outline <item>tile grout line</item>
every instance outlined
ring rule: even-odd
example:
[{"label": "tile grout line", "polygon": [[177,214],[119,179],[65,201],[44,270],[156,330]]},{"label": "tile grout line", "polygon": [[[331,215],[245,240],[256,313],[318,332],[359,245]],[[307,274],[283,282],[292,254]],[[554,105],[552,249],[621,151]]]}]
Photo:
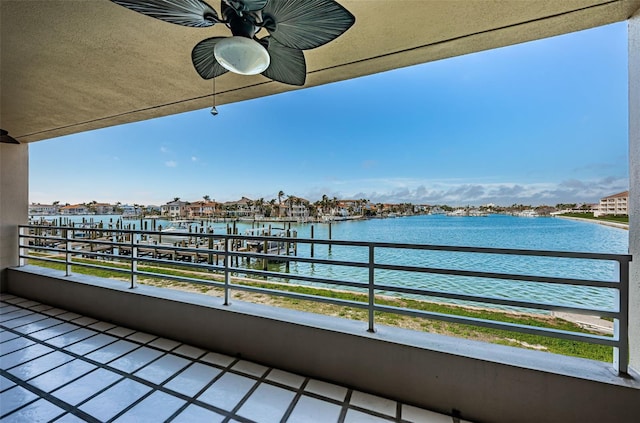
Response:
[{"label": "tile grout line", "polygon": [[299,401],[305,391],[304,390],[308,384],[311,378],[306,377],[303,382],[298,389],[295,396],[282,418],[280,423],[286,423],[289,418],[293,412]]}]

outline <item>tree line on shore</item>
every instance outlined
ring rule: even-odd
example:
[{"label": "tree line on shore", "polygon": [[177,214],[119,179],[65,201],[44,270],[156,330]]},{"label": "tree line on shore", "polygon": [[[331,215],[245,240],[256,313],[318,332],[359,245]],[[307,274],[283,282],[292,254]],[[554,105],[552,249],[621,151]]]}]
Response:
[{"label": "tree line on shore", "polygon": [[186,217],[250,217],[260,216],[266,218],[282,217],[299,218],[320,218],[324,216],[342,216],[383,217],[391,215],[408,215],[451,212],[458,209],[475,210],[484,213],[517,213],[526,210],[534,210],[536,214],[542,216],[563,210],[581,213],[589,213],[594,209],[592,204],[559,203],[554,206],[547,205],[515,204],[508,206],[489,204],[478,206],[453,206],[446,204],[414,204],[409,202],[395,203],[374,202],[365,198],[353,199],[339,199],[325,194],[315,202],[293,195],[286,195],[281,189],[275,198],[270,199],[260,198],[254,200],[244,197],[237,201],[217,202],[208,195],[203,195],[201,200],[183,201],[177,196],[162,206],[149,206],[135,203],[130,205],[119,202],[112,204],[93,201],[72,205],[68,203],[62,206],[58,200],[49,205],[32,204],[33,209],[36,213],[39,205],[43,214],[121,214],[144,215],[166,215]]}]

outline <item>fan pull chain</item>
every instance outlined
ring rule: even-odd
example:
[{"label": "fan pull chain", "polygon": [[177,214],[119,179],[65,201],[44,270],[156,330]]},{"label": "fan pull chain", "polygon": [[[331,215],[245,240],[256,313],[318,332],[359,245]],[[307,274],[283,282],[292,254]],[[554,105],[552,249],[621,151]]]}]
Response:
[{"label": "fan pull chain", "polygon": [[217,111],[215,99],[216,90],[216,86],[215,77],[211,79],[213,79],[213,92],[212,97],[213,105],[210,111],[210,113],[214,116],[218,115],[219,112]]}]

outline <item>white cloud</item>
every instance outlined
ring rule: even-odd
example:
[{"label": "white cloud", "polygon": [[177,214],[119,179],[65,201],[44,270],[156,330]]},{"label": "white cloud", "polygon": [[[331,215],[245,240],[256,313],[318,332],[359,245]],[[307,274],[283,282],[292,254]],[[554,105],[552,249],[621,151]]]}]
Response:
[{"label": "white cloud", "polygon": [[160,152],[165,154],[170,152],[170,151],[167,147],[163,146],[160,147]]},{"label": "white cloud", "polygon": [[177,167],[177,162],[170,160],[165,162],[165,166],[173,168]]},{"label": "white cloud", "polygon": [[192,162],[194,162],[198,161],[198,158],[196,156],[192,156],[191,159]]}]

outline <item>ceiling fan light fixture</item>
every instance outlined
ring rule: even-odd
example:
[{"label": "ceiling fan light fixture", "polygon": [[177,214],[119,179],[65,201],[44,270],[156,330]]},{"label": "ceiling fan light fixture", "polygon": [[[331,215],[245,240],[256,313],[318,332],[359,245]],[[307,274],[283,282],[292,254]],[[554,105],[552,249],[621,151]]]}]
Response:
[{"label": "ceiling fan light fixture", "polygon": [[243,75],[255,75],[263,72],[270,66],[270,56],[266,49],[259,43],[252,39],[240,36],[233,36],[222,40],[217,43],[214,48],[214,55],[219,64],[226,69],[232,72]]}]

